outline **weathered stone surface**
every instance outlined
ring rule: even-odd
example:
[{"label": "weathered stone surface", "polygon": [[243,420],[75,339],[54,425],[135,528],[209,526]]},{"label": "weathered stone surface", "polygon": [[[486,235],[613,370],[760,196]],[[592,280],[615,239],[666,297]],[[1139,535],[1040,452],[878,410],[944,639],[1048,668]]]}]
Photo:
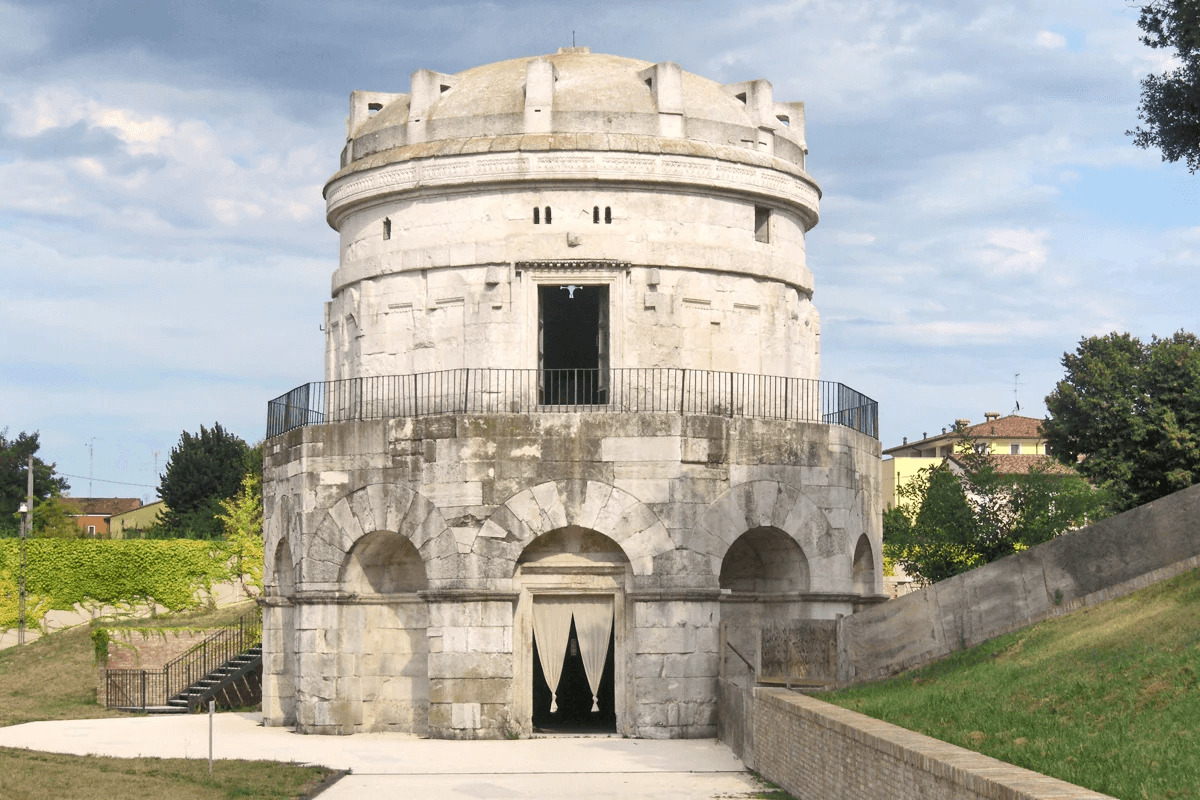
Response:
[{"label": "weathered stone surface", "polygon": [[[265,636],[264,708],[271,725],[293,718],[305,732],[408,730],[461,739],[531,732],[533,609],[546,598],[606,598],[614,603],[615,701],[623,735],[704,736],[715,730],[718,633],[724,611],[755,623],[846,613],[868,588],[851,581],[851,554],[863,535],[879,556],[878,441],[824,421],[833,409],[817,407],[819,321],[805,259],[805,234],[817,221],[818,189],[806,173],[802,115],[796,105],[776,103],[765,80],[725,87],[661,64],[649,93],[642,62],[578,51],[547,57],[560,79],[527,93],[527,59],[490,65],[455,75],[415,72],[411,93],[354,93],[342,170],[326,186],[328,221],[340,232],[340,261],[325,312],[327,393],[309,398],[319,417],[267,442],[264,487],[269,584],[287,606]],[[541,295],[569,285],[574,300],[607,292],[607,330],[595,332],[612,372],[603,376],[603,394],[558,405],[546,360],[554,337]],[[827,593],[773,605],[750,597],[729,575],[753,578],[753,569],[771,572],[774,590]],[[777,566],[786,548],[766,547],[765,528],[802,554],[799,568]],[[1003,597],[969,585],[966,594],[988,609]],[[278,542],[287,542],[294,574],[273,560]],[[773,374],[790,378],[786,406]],[[969,618],[964,636],[983,625]]]}]

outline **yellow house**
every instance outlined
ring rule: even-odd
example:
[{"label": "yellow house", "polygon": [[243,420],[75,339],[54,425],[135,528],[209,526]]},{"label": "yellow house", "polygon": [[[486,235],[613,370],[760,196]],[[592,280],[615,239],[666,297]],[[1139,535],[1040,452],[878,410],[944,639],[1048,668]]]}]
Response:
[{"label": "yellow house", "polygon": [[123,513],[113,515],[109,520],[109,528],[110,538],[116,539],[133,538],[142,538],[143,532],[158,521],[166,509],[164,502],[159,500]]},{"label": "yellow house", "polygon": [[[972,425],[969,419],[956,419],[956,425],[965,428],[968,435],[987,446],[989,453],[996,457],[997,468],[1004,473],[1025,474],[1034,463],[1049,466],[1048,452],[1041,430],[1042,420],[1016,415],[1001,416],[998,412],[987,412],[983,422]],[[906,436],[901,445],[883,450],[883,501],[886,507],[894,507],[897,503],[897,491],[921,469],[939,464],[953,453],[961,435],[953,429],[944,428],[932,436],[924,432],[921,439],[910,443]]]}]

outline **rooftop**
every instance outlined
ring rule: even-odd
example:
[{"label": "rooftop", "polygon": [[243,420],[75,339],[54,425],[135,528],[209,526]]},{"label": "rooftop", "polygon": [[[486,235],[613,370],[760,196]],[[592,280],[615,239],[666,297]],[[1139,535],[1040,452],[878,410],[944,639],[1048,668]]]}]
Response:
[{"label": "rooftop", "polygon": [[[992,439],[1029,439],[1040,440],[1044,438],[1041,428],[1043,420],[1017,415],[1000,416],[997,412],[986,412],[984,421],[972,425],[968,420],[957,420],[966,424],[966,434],[974,438],[987,440]],[[914,441],[905,440],[902,444],[883,450],[884,455],[904,454],[908,450],[922,450],[957,441],[960,434],[952,428],[943,428],[941,432],[930,436],[924,433],[921,439]]]},{"label": "rooftop", "polygon": [[[802,172],[805,151],[803,103],[775,103],[770,82],[762,79],[726,85],[685,71],[669,61],[658,64],[621,56],[591,53],[586,47],[573,47],[549,55],[518,58],[474,67],[452,75],[421,69],[413,74],[408,92],[353,92],[341,175],[388,162],[442,155],[525,150],[616,150],[689,153],[699,145],[698,155],[713,155],[713,148],[727,148],[734,160],[768,161],[790,172]],[[664,139],[676,142],[668,152],[655,143]]]},{"label": "rooftop", "polygon": [[113,497],[107,498],[85,497],[69,497],[63,496],[61,500],[77,509],[82,516],[110,516],[127,512],[141,507],[142,503],[139,498],[125,498]]}]

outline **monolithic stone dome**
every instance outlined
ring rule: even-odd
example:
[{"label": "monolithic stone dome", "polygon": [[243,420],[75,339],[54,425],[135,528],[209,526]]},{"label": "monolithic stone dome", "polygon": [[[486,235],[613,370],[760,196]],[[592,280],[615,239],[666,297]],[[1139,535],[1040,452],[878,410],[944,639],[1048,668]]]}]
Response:
[{"label": "monolithic stone dome", "polygon": [[404,160],[454,154],[527,150],[603,150],[714,156],[803,174],[805,152],[803,103],[774,103],[771,85],[766,79],[725,85],[681,70],[677,65],[599,54],[582,47],[564,48],[554,55],[514,59],[475,67],[451,76],[423,69],[413,73],[410,93],[355,92],[352,97],[346,147],[337,179],[347,173]]}]

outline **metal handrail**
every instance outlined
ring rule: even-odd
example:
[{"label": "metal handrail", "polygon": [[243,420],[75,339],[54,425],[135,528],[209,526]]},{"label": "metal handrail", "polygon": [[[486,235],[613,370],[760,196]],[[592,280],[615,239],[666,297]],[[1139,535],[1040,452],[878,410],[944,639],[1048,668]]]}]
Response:
[{"label": "metal handrail", "polygon": [[243,615],[232,625],[214,633],[165,665],[163,671],[166,677],[166,695],[168,699],[176,696],[196,682],[249,648],[261,642],[262,623],[260,609],[256,608]]},{"label": "metal handrail", "polygon": [[167,705],[169,700],[179,695],[199,680],[261,642],[262,625],[260,609],[255,608],[240,617],[233,623],[213,633],[158,670],[105,668],[106,706],[110,708],[143,708]]},{"label": "metal handrail", "polygon": [[843,384],[813,379],[673,368],[575,369],[517,369],[465,368],[407,375],[374,376],[304,384],[268,402],[267,435],[268,439],[300,427],[327,423],[447,414],[473,414],[567,412],[600,413],[671,413],[801,421],[845,426],[878,439],[878,402]]}]

